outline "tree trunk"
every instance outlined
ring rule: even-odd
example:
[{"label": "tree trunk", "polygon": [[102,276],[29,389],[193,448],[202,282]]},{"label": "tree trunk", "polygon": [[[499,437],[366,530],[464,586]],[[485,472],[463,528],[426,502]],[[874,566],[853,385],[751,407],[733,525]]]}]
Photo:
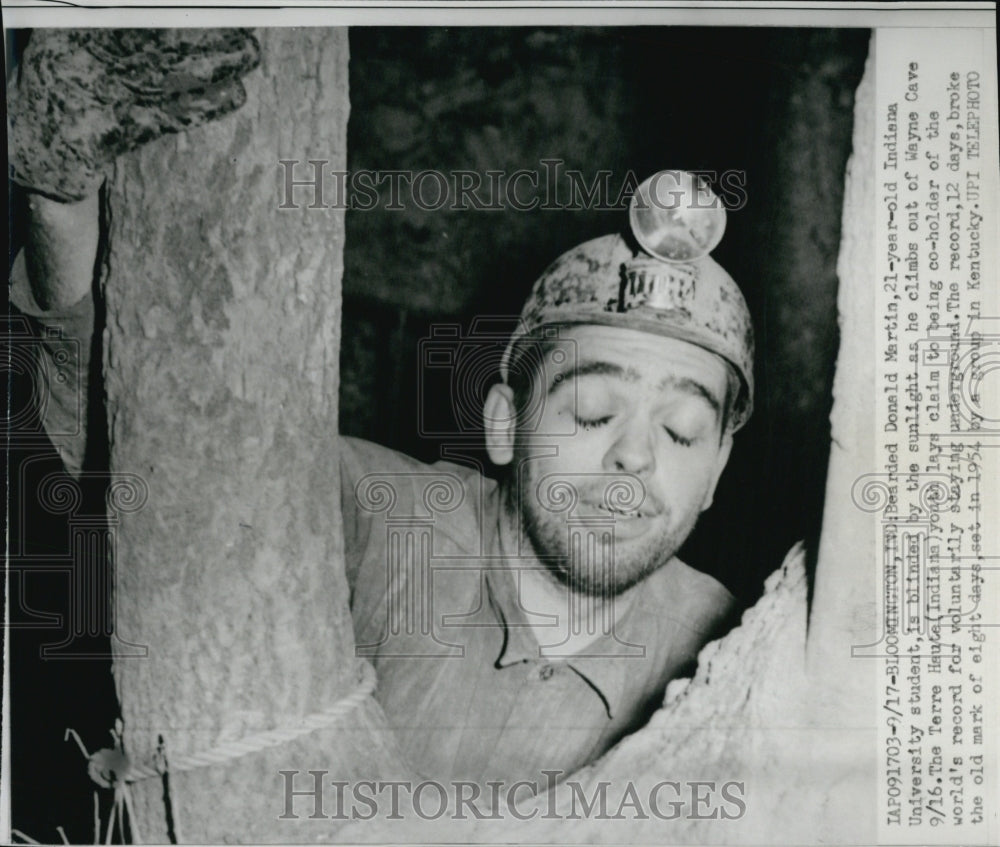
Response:
[{"label": "tree trunk", "polygon": [[[126,751],[136,764],[151,763],[161,739],[168,763],[280,726],[330,706],[358,686],[340,532],[337,412],[343,209],[312,209],[311,187],[297,189],[300,209],[283,209],[283,159],[301,160],[296,179],[311,175],[308,159],[328,160],[325,170],[344,170],[348,110],[346,30],[261,30],[262,66],[247,79],[248,101],[236,114],[188,133],[162,139],[121,160],[109,190],[109,252],[104,288],[106,303],[105,361],[111,472],[142,477],[110,504],[116,539],[116,650],[114,674],[123,713]],[[377,761],[392,761],[372,729],[381,713],[371,699],[339,724],[282,745],[197,769],[137,780],[130,789],[142,839],[153,841],[328,841],[336,821],[280,820],[284,805],[283,769],[323,769],[345,778],[369,774]]]}]

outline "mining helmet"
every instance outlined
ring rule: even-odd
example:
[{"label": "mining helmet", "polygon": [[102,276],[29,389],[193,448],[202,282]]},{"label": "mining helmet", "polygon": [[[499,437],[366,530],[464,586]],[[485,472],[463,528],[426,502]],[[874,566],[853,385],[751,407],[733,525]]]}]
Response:
[{"label": "mining helmet", "polygon": [[740,380],[740,388],[732,409],[730,426],[735,432],[752,414],[754,337],[750,315],[742,293],[730,275],[708,255],[720,241],[725,225],[725,207],[703,181],[684,171],[660,171],[637,188],[630,205],[630,225],[636,243],[616,233],[582,243],[556,259],[534,284],[500,364],[502,377],[506,383],[517,344],[546,326],[592,324],[633,329],[683,340],[717,354],[732,366]]}]

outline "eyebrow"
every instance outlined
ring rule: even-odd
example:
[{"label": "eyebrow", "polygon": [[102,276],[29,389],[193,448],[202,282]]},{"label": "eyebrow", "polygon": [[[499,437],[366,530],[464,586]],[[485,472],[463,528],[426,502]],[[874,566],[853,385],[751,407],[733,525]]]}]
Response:
[{"label": "eyebrow", "polygon": [[616,364],[599,360],[593,360],[578,363],[567,369],[556,374],[549,386],[548,390],[549,394],[569,381],[592,375],[605,376],[610,376],[626,382],[637,382],[641,375],[633,368],[625,368]]},{"label": "eyebrow", "polygon": [[667,377],[659,383],[658,389],[669,388],[674,388],[691,395],[702,399],[710,405],[717,417],[721,416],[722,411],[720,402],[701,382],[689,377]]},{"label": "eyebrow", "polygon": [[[637,382],[640,378],[639,372],[631,367],[625,368],[617,364],[599,360],[581,362],[555,375],[548,389],[550,395],[558,388],[572,380],[593,375],[613,377],[629,383]],[[722,412],[720,401],[700,382],[690,377],[679,377],[669,376],[659,382],[657,389],[671,388],[701,399],[709,405],[718,418]]]}]

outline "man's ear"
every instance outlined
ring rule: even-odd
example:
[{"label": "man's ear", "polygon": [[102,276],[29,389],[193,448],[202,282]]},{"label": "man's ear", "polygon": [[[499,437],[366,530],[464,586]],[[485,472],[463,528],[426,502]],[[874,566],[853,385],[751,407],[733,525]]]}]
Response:
[{"label": "man's ear", "polygon": [[497,383],[492,386],[485,401],[483,413],[486,447],[491,460],[498,465],[504,465],[510,463],[513,457],[517,413],[512,389],[504,383]]},{"label": "man's ear", "polygon": [[727,430],[722,437],[717,455],[712,477],[700,511],[705,511],[712,505],[716,488],[719,480],[729,458],[733,443],[733,435],[731,430]]}]

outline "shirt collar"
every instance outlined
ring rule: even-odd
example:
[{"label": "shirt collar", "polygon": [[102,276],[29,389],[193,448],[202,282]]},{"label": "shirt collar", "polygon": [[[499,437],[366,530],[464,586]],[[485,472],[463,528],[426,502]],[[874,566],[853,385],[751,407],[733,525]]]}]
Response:
[{"label": "shirt collar", "polygon": [[502,633],[494,664],[498,669],[529,661],[564,662],[586,682],[602,700],[610,718],[622,713],[630,683],[642,685],[650,675],[650,664],[658,661],[656,650],[664,640],[660,618],[656,610],[649,607],[650,595],[660,596],[670,581],[668,574],[674,568],[664,567],[621,595],[613,632],[604,632],[580,653],[565,659],[543,656],[520,601],[515,563],[537,567],[541,565],[530,549],[522,552],[505,535],[501,524],[505,516],[502,489],[498,486],[487,495],[493,500],[488,513],[497,514],[496,522],[492,524],[495,535],[488,547],[497,556],[485,575],[489,614],[494,618]]},{"label": "shirt collar", "polygon": [[603,633],[579,654],[564,658],[547,657],[542,655],[519,597],[516,572],[502,563],[485,574],[490,609],[503,633],[494,664],[498,668],[505,668],[522,662],[539,661],[563,662],[586,682],[602,700],[609,718],[615,717],[622,709],[631,671],[639,671],[638,664],[651,657],[648,642],[634,631],[642,616],[630,614],[632,603],[626,604],[625,612],[617,617],[614,633]]}]

